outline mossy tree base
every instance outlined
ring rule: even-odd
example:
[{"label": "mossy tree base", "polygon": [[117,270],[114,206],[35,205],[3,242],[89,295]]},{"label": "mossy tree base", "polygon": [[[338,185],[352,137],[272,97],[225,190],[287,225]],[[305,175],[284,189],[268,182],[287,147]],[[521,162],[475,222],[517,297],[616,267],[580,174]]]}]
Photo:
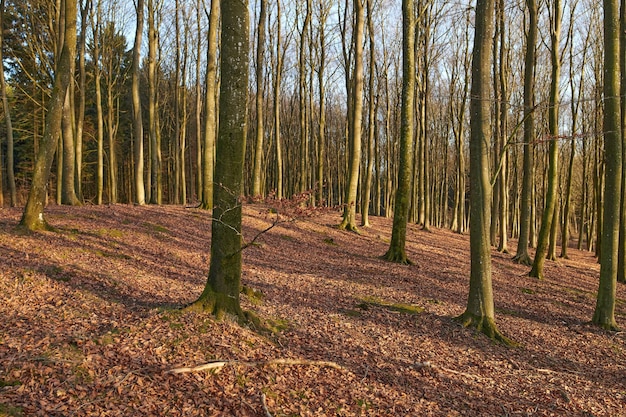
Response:
[{"label": "mossy tree base", "polygon": [[531,266],[532,264],[532,260],[528,254],[527,253],[523,253],[517,255],[513,257],[513,262],[522,265]]},{"label": "mossy tree base", "polygon": [[198,300],[189,305],[182,310],[187,311],[202,312],[211,314],[218,320],[222,320],[231,317],[235,318],[238,323],[243,324],[246,322],[246,315],[239,304],[239,300],[230,296],[212,291],[205,291]]},{"label": "mossy tree base", "polygon": [[461,315],[453,319],[457,321],[464,327],[473,328],[484,334],[492,340],[503,344],[507,346],[518,346],[519,344],[503,335],[498,329],[493,319],[483,316],[479,316],[466,312]]},{"label": "mossy tree base", "polygon": [[351,222],[347,220],[343,220],[338,227],[339,230],[343,230],[353,232],[358,234],[360,233],[358,228],[355,223]]},{"label": "mossy tree base", "polygon": [[592,323],[607,331],[619,332],[621,330],[618,326],[613,316],[607,314],[603,311],[596,309],[596,310],[592,319]]},{"label": "mossy tree base", "polygon": [[405,265],[415,265],[407,256],[405,251],[400,249],[394,249],[390,248],[382,257],[384,260]]},{"label": "mossy tree base", "polygon": [[528,275],[531,277],[536,278],[541,281],[542,280],[544,280],[544,276],[543,271],[540,270],[543,269],[535,266],[534,265]]}]

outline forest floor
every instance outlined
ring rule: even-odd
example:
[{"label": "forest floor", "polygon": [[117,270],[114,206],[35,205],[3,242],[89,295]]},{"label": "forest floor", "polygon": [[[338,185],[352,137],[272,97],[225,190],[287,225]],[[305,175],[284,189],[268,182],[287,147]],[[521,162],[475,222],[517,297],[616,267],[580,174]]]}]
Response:
[{"label": "forest floor", "polygon": [[[427,233],[410,224],[407,245],[412,267],[381,261],[390,239],[391,219],[371,218],[372,226],[357,234],[338,231],[339,213],[331,212],[293,222],[279,223],[244,251],[242,283],[263,295],[242,295],[242,305],[273,325],[275,333],[267,334],[179,308],[197,299],[206,281],[210,243],[210,213],[178,206],[115,206],[49,207],[45,213],[55,232],[24,233],[15,229],[22,210],[4,208],[0,217],[0,416],[555,416],[626,416],[626,333],[607,332],[589,324],[595,304],[599,267],[591,253],[570,249],[571,259],[546,263],[544,282],[527,277],[528,267],[513,264],[510,254],[493,253],[493,280],[497,323],[501,331],[521,345],[513,348],[498,344],[452,320],[465,310],[470,270],[468,236],[437,229]],[[272,223],[275,215],[257,204],[244,207],[244,238],[249,240]],[[215,361],[229,361],[220,369],[175,374],[168,371]],[[618,285],[617,324],[626,326],[626,286]],[[302,363],[275,363],[282,358]]]}]

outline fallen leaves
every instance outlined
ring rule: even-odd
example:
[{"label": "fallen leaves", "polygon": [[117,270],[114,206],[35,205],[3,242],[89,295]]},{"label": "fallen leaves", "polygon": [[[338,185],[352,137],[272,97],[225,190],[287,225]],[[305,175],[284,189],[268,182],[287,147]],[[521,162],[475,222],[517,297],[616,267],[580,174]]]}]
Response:
[{"label": "fallen leaves", "polygon": [[[626,414],[626,341],[622,333],[607,333],[589,325],[599,269],[592,254],[571,250],[571,259],[546,264],[546,281],[538,282],[525,277],[526,267],[513,264],[508,256],[493,252],[494,290],[499,328],[523,346],[512,349],[498,345],[450,320],[463,312],[469,273],[468,238],[441,229],[428,234],[409,224],[407,248],[409,257],[420,266],[402,266],[382,261],[392,227],[389,219],[371,218],[372,227],[357,235],[336,230],[340,217],[328,212],[300,221],[277,224],[244,251],[243,285],[256,290],[242,294],[243,306],[276,324],[276,333],[266,337],[230,322],[216,322],[204,315],[178,310],[201,294],[208,267],[210,213],[178,207],[139,207],[117,205],[98,207],[50,207],[47,218],[59,231],[22,235],[13,232],[21,213],[16,209],[0,210],[0,405],[0,414],[45,416],[155,415],[192,416],[266,416],[529,415],[616,416]],[[255,207],[245,207],[244,234],[250,239],[270,226],[273,220]],[[624,285],[618,287],[617,321],[624,325],[626,310]],[[221,373],[200,372],[196,364],[208,364]],[[173,375],[167,371],[183,367],[194,372]]]}]

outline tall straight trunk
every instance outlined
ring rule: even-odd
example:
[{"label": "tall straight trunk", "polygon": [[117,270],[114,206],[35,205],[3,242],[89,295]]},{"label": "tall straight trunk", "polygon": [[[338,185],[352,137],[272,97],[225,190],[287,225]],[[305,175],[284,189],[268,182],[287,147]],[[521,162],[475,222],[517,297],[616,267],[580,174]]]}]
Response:
[{"label": "tall straight trunk", "polygon": [[407,264],[411,263],[407,256],[405,248],[406,242],[406,234],[412,186],[414,153],[414,126],[415,76],[415,21],[414,0],[403,0],[402,5],[403,26],[402,47],[402,69],[403,73],[402,90],[401,119],[400,154],[400,164],[398,174],[398,186],[395,200],[392,236],[389,249],[383,257],[389,261]]},{"label": "tall straight trunk", "polygon": [[[15,207],[17,203],[16,185],[15,181],[14,154],[14,140],[10,106],[8,100],[6,84],[3,63],[0,69],[0,93],[2,97],[2,101],[5,123],[7,143],[6,168],[7,172],[7,179],[10,197],[10,206]],[[4,35],[4,20],[5,0],[0,0],[0,63],[4,62],[3,57]],[[0,189],[2,188],[2,184],[0,184]],[[1,183],[1,174],[0,181]]]},{"label": "tall straight trunk", "polygon": [[350,155],[348,176],[348,183],[346,189],[344,205],[343,218],[339,228],[352,231],[357,231],[356,219],[357,190],[358,186],[361,154],[363,103],[363,87],[364,82],[363,69],[364,12],[362,0],[354,0],[355,25],[354,28],[355,32],[354,41],[354,63],[353,88],[352,93],[348,98],[352,103],[352,112],[350,116],[352,120],[352,128],[350,132]]},{"label": "tall straight trunk", "polygon": [[[280,201],[283,197],[283,164],[280,111],[281,113],[281,87],[283,64],[283,60],[285,51],[282,50],[281,27],[281,0],[276,0],[277,13],[276,18],[276,65],[274,77],[274,133],[276,148],[275,147],[276,157],[276,198]],[[322,104],[324,102],[322,94],[320,100]],[[323,65],[324,59],[322,58],[320,65]],[[324,112],[322,112],[320,117],[324,117]],[[321,88],[320,93],[324,90]],[[320,73],[323,71],[320,68]]]},{"label": "tall straight trunk", "polygon": [[521,210],[520,217],[520,230],[517,248],[514,261],[521,264],[530,265],[531,259],[528,252],[534,203],[532,198],[534,181],[533,177],[535,130],[535,91],[536,47],[538,32],[538,13],[536,0],[526,0],[529,17],[526,39],[524,82],[524,142],[522,187],[520,201]]},{"label": "tall straight trunk", "polygon": [[375,113],[377,108],[376,99],[376,95],[374,91],[375,65],[375,47],[374,26],[372,12],[373,14],[373,0],[367,0],[367,20],[369,39],[369,74],[368,89],[369,93],[368,108],[368,126],[367,149],[367,158],[362,196],[361,201],[361,226],[369,227],[369,209],[371,198],[372,183],[374,164],[374,132],[376,128]]},{"label": "tall straight trunk", "polygon": [[53,160],[61,132],[61,125],[63,114],[63,107],[69,84],[72,77],[71,69],[76,53],[76,39],[77,7],[76,0],[65,0],[64,5],[65,14],[64,35],[64,41],[56,70],[46,118],[44,134],[40,142],[34,169],[31,187],[20,225],[30,230],[45,229],[49,227],[44,217],[44,208],[47,192],[48,181]]},{"label": "tall straight trunk", "polygon": [[[584,72],[580,71],[579,85],[576,93],[576,86],[574,82],[574,67],[573,62],[574,54],[570,48],[570,93],[572,98],[570,107],[571,115],[571,131],[573,136],[570,145],[570,152],[568,166],[568,171],[564,201],[564,207],[561,238],[561,257],[567,259],[568,257],[568,248],[570,237],[569,231],[571,207],[572,181],[574,174],[574,164],[576,153],[576,141],[575,136],[578,129],[578,115],[579,111],[581,94],[584,89],[585,82]],[[590,36],[590,32],[588,32],[584,40],[581,68],[585,67]],[[585,203],[585,185],[583,185],[581,203],[582,207]],[[581,222],[579,228],[581,232],[584,227],[584,214],[580,216]],[[572,32],[574,19],[571,19],[570,28],[570,32]],[[585,168],[585,162],[583,159],[583,173]],[[623,83],[622,88],[626,87]]]},{"label": "tall straight trunk", "polygon": [[490,108],[490,51],[492,47],[494,7],[493,0],[477,0],[474,44],[472,66],[472,79],[470,109],[470,124],[471,128],[470,143],[470,247],[471,267],[468,300],[466,310],[458,319],[465,326],[475,327],[489,337],[507,343],[512,343],[499,332],[495,323],[495,311],[491,275],[491,247],[489,242],[491,207],[491,185],[489,171],[489,153],[491,113]]},{"label": "tall straight trunk", "polygon": [[202,182],[203,178],[202,167],[202,98],[201,65],[200,57],[202,52],[201,19],[201,4],[202,0],[196,0],[196,24],[197,38],[196,51],[195,96],[195,120],[196,150],[195,154],[196,160],[196,176],[195,180],[196,188],[196,197],[198,201],[202,202],[202,197],[203,187]]},{"label": "tall straight trunk", "polygon": [[551,64],[552,68],[548,115],[549,129],[549,159],[547,191],[545,197],[545,203],[537,247],[532,268],[529,275],[543,280],[543,269],[549,246],[552,224],[554,220],[557,202],[558,172],[558,164],[559,148],[558,144],[559,130],[558,126],[559,108],[560,59],[559,50],[562,8],[560,0],[554,0],[550,23],[551,47]]},{"label": "tall straight trunk", "polygon": [[320,50],[319,55],[318,82],[319,110],[318,141],[317,172],[317,201],[320,206],[326,205],[324,203],[324,163],[326,156],[326,88],[324,77],[325,77],[326,53],[326,41],[325,32],[326,20],[328,15],[328,11],[324,0],[319,0],[320,19],[319,38],[319,46]]},{"label": "tall straight trunk", "polygon": [[619,282],[626,283],[626,208],[624,202],[626,202],[626,106],[626,11],[626,0],[621,0],[620,3],[620,88],[621,128],[622,154],[621,192],[620,217],[617,281]]},{"label": "tall straight trunk", "polygon": [[144,166],[143,125],[141,108],[140,87],[140,63],[144,16],[144,0],[137,0],[136,11],[137,20],[134,45],[133,50],[132,73],[132,102],[133,124],[135,166],[134,177],[135,193],[134,200],[137,205],[145,205]]},{"label": "tall straight trunk", "polygon": [[202,162],[203,178],[202,182],[203,186],[201,208],[206,209],[213,209],[213,188],[215,142],[217,125],[217,105],[216,100],[217,78],[217,57],[219,14],[219,0],[211,0],[211,6],[207,16],[209,21],[206,66],[206,81],[205,110],[205,114]]},{"label": "tall straight trunk", "polygon": [[309,131],[307,121],[307,110],[306,93],[307,83],[306,79],[307,49],[310,23],[311,19],[311,0],[306,0],[306,11],[301,33],[299,49],[299,60],[298,64],[299,78],[299,111],[300,133],[300,167],[298,172],[299,182],[299,192],[305,192],[307,188],[307,175],[308,167],[306,163],[309,145]]},{"label": "tall straight trunk", "polygon": [[263,110],[264,102],[265,43],[266,33],[267,0],[260,0],[260,8],[257,29],[256,73],[256,133],[253,170],[252,187],[252,196],[261,196],[263,192],[261,187],[262,177],[263,148],[264,138],[264,112]]},{"label": "tall straight trunk", "polygon": [[83,172],[83,137],[85,113],[86,89],[86,61],[85,57],[86,53],[86,36],[88,15],[91,8],[91,4],[92,0],[85,0],[85,3],[80,3],[81,19],[81,32],[78,44],[79,49],[78,54],[79,62],[79,84],[78,107],[76,124],[75,147],[75,159],[76,163],[75,172],[75,183],[77,198],[82,203],[84,198],[83,193],[83,186],[82,182]]},{"label": "tall straight trunk", "polygon": [[150,204],[162,204],[162,186],[159,174],[162,168],[162,164],[160,147],[157,143],[157,82],[157,74],[156,76],[157,64],[158,32],[156,29],[155,19],[156,9],[155,0],[148,0],[147,4],[148,12],[148,132],[150,148]]},{"label": "tall straight trunk", "polygon": [[500,197],[499,217],[500,231],[498,247],[498,251],[504,253],[508,253],[509,194],[508,183],[508,152],[507,148],[508,116],[509,111],[508,104],[508,55],[506,46],[505,15],[505,4],[504,0],[499,0],[499,10],[498,17],[500,21],[500,31],[499,68],[499,87],[501,94],[500,117],[500,130],[499,134],[500,140],[500,169],[498,177],[498,193]]},{"label": "tall straight trunk", "polygon": [[622,172],[622,144],[620,110],[620,79],[619,16],[617,0],[604,0],[604,135],[606,168],[605,179],[604,210],[602,224],[602,249],[600,253],[600,279],[596,305],[592,321],[600,327],[611,330],[617,330],[615,315],[618,247],[619,237],[620,196]]},{"label": "tall straight trunk", "polygon": [[96,199],[96,204],[101,205],[103,201],[104,175],[104,122],[102,102],[101,80],[102,76],[100,60],[101,60],[100,51],[100,36],[101,14],[102,0],[97,0],[97,9],[96,13],[97,19],[95,23],[92,21],[93,34],[92,35],[94,45],[93,49],[94,69],[94,77],[96,101],[97,146]]},{"label": "tall straight trunk", "polygon": [[244,314],[239,303],[242,257],[241,247],[242,243],[241,232],[242,210],[239,194],[243,181],[243,165],[247,124],[249,30],[248,1],[235,1],[223,0],[221,4],[222,18],[222,40],[221,57],[222,79],[220,94],[220,115],[216,162],[214,194],[216,204],[213,210],[210,268],[206,286],[200,297],[191,307],[211,313],[220,318],[229,315],[234,316],[243,322]]}]

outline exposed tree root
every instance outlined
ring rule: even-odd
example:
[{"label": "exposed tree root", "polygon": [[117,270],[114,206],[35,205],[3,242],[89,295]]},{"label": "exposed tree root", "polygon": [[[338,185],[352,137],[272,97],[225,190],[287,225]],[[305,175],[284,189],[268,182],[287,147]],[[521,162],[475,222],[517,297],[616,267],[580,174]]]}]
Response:
[{"label": "exposed tree root", "polygon": [[405,251],[396,249],[390,248],[381,258],[388,261],[405,265],[412,265],[414,264],[407,256]]},{"label": "exposed tree root", "polygon": [[517,255],[513,257],[513,262],[522,265],[531,266],[532,264],[532,260],[528,254],[527,253],[523,253]]},{"label": "exposed tree root", "polygon": [[343,230],[360,234],[358,227],[354,224],[349,222],[345,219],[338,227],[339,230]]},{"label": "exposed tree root", "polygon": [[462,315],[455,318],[456,321],[460,322],[463,327],[471,327],[484,334],[492,340],[512,347],[519,346],[519,344],[503,335],[498,329],[493,319],[483,316],[477,316],[466,311]]},{"label": "exposed tree root", "polygon": [[343,370],[344,368],[334,362],[326,361],[302,360],[294,359],[273,359],[275,360],[261,361],[256,361],[252,362],[235,360],[229,361],[220,361],[212,362],[192,367],[184,367],[171,369],[165,372],[175,374],[197,372],[208,370],[214,370],[218,371],[228,365],[255,367],[273,365],[297,365],[316,366],[333,368],[339,370]]}]

